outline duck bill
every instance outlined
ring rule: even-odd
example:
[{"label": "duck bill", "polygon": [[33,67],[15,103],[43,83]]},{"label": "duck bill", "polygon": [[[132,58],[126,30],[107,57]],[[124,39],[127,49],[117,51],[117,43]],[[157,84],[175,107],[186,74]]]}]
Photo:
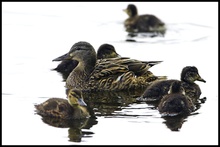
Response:
[{"label": "duck bill", "polygon": [[53,61],[61,61],[67,59],[68,59],[69,56],[68,53],[65,54],[52,60]]},{"label": "duck bill", "polygon": [[120,55],[116,53],[117,57],[120,58],[122,57]]},{"label": "duck bill", "polygon": [[197,81],[200,81],[206,83],[206,81],[202,78],[199,76],[197,79]]},{"label": "duck bill", "polygon": [[110,56],[118,58],[122,58],[121,57],[118,53],[111,53],[111,55]]},{"label": "duck bill", "polygon": [[87,105],[81,97],[79,100],[78,98],[79,105],[82,106],[87,106]]}]

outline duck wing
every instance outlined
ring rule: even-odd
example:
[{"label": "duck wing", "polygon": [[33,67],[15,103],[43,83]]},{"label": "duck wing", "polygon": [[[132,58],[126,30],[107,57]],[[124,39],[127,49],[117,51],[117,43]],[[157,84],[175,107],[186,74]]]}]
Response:
[{"label": "duck wing", "polygon": [[96,91],[100,89],[109,90],[116,90],[133,89],[142,87],[146,87],[148,84],[148,80],[146,76],[148,74],[145,74],[151,66],[142,61],[135,60],[128,58],[113,58],[109,59],[103,59],[98,61],[93,71],[90,76],[89,81],[89,87],[91,87],[91,90],[96,90]]},{"label": "duck wing", "polygon": [[120,57],[122,58],[117,58],[105,59],[99,62],[102,63],[100,64],[108,62],[108,64],[113,63],[119,65],[126,66],[124,67],[128,68],[128,70],[133,72],[136,76],[141,76],[147,73],[148,69],[157,64],[161,63],[163,61],[143,61],[127,58],[129,57]]}]

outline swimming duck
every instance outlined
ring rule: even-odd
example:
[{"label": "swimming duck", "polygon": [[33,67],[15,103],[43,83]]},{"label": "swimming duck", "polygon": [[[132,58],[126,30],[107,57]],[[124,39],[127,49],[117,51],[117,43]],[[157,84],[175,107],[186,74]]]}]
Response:
[{"label": "swimming duck", "polygon": [[[154,76],[151,72],[150,79],[148,79],[149,74],[148,69],[152,67],[152,62],[149,63],[131,59],[127,58],[110,58],[104,59],[97,61],[97,56],[95,51],[92,45],[87,42],[82,42],[82,41],[74,44],[68,53],[53,60],[55,61],[59,61],[68,59],[77,60],[79,63],[73,70],[68,77],[66,81],[66,87],[71,89],[72,88],[87,91],[115,91],[132,89],[139,88],[146,88],[149,84],[149,83],[158,79],[163,79],[167,77],[162,76]],[[146,81],[145,79],[153,81]],[[158,63],[153,64],[154,65]]]},{"label": "swimming duck", "polygon": [[[69,75],[76,66],[77,66],[78,62],[79,61],[73,60],[63,60],[57,67],[52,70],[56,70],[56,71],[61,73],[63,77],[64,80],[66,80]],[[97,59],[109,58],[113,58],[120,57],[120,56],[116,51],[114,47],[114,46],[111,45],[106,43],[107,44],[103,44],[98,48],[97,53]]]},{"label": "swimming duck", "polygon": [[55,70],[60,73],[61,73],[64,80],[65,81],[73,69],[77,66],[78,62],[79,61],[73,60],[64,60],[55,68],[51,70]]},{"label": "swimming duck", "polygon": [[153,15],[149,14],[142,15],[138,15],[138,11],[135,5],[131,4],[129,4],[126,9],[123,10],[128,14],[129,18],[128,18],[124,21],[124,25],[126,29],[126,31],[132,33],[149,32],[159,33],[163,35],[165,34],[166,30],[165,23],[160,20],[160,19]]},{"label": "swimming duck", "polygon": [[39,115],[53,117],[65,119],[82,119],[86,118],[90,116],[85,106],[86,106],[86,103],[84,102],[80,91],[71,89],[69,89],[68,92],[68,100],[60,98],[51,98],[44,102],[35,106],[36,110]]},{"label": "swimming duck", "polygon": [[[201,94],[201,90],[199,86],[195,83],[193,82],[198,81],[200,81],[205,83],[206,81],[199,75],[198,70],[195,66],[187,66],[182,69],[181,78],[181,84],[185,91],[186,95],[190,97],[193,101],[194,102],[199,98]],[[156,101],[160,101],[163,96],[167,94],[171,85],[174,81],[180,81],[178,80],[171,79],[169,80],[163,80],[157,81],[148,86],[143,94],[139,99],[139,100],[143,100],[149,102]]]},{"label": "swimming duck", "polygon": [[173,81],[169,89],[168,94],[164,95],[160,102],[158,106],[158,109],[162,116],[172,116],[183,115],[187,115],[194,111],[195,108],[193,103],[191,99],[186,95],[185,96],[185,91],[182,85],[181,81]]}]

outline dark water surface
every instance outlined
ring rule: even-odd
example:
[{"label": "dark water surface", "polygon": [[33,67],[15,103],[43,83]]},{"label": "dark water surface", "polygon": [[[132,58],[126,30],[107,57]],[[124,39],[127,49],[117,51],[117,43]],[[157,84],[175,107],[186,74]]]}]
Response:
[{"label": "dark water surface", "polygon": [[[218,31],[218,6],[216,2],[206,3],[178,3],[164,3],[160,2],[152,3],[147,2],[135,3],[139,10],[139,14],[147,13],[156,15],[166,23],[168,28],[165,37],[158,37],[150,38],[142,35],[129,39],[123,27],[123,21],[128,17],[122,10],[128,6],[129,2],[111,3],[66,3],[52,2],[47,3],[3,2],[2,7],[2,126],[2,145],[65,145],[78,144],[83,145],[106,144],[114,144],[169,145],[214,145],[218,144]],[[155,66],[150,69],[155,75],[166,75],[170,79],[180,79],[180,72],[184,66],[196,66],[200,74],[207,82],[196,82],[202,90],[201,98],[206,97],[206,101],[199,106],[197,110],[187,117],[183,117],[166,119],[162,118],[154,104],[136,101],[143,91],[119,93],[84,94],[84,98],[93,117],[78,121],[66,121],[49,118],[43,118],[35,113],[34,105],[43,102],[52,97],[66,98],[64,83],[61,74],[51,70],[57,66],[60,62],[52,62],[53,59],[69,51],[72,45],[80,40],[90,42],[96,50],[101,44],[106,43],[112,44],[120,55],[146,61],[163,60],[161,64]],[[136,40],[131,42],[125,41],[128,39]]]}]

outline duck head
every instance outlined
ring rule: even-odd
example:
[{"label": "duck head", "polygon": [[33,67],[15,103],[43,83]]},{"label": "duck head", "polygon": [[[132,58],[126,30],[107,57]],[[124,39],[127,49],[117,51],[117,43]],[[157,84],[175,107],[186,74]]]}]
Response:
[{"label": "duck head", "polygon": [[132,4],[129,4],[126,9],[123,10],[124,12],[128,14],[129,17],[133,17],[137,15],[138,13],[136,6]]},{"label": "duck head", "polygon": [[87,105],[84,101],[82,97],[81,91],[74,89],[69,89],[68,92],[68,96],[67,94],[69,104],[74,107],[81,106],[87,106]]},{"label": "duck head", "polygon": [[169,89],[168,94],[175,93],[181,93],[185,95],[185,91],[181,84],[181,81],[174,81],[171,85]]},{"label": "duck head", "polygon": [[198,72],[198,69],[194,66],[187,66],[183,68],[181,75],[181,80],[189,83],[194,83],[194,81],[200,81],[205,83],[206,81],[202,78],[201,77]]},{"label": "duck head", "polygon": [[120,56],[116,51],[114,47],[115,46],[113,46],[109,44],[103,44],[98,48],[97,53],[97,59],[112,58],[120,57]]},{"label": "duck head", "polygon": [[88,61],[89,62],[95,64],[96,62],[96,53],[92,45],[87,42],[86,42],[80,41],[82,42],[78,42],[73,45],[68,53],[65,54],[52,60],[53,61],[71,60],[76,60],[80,62]]}]

